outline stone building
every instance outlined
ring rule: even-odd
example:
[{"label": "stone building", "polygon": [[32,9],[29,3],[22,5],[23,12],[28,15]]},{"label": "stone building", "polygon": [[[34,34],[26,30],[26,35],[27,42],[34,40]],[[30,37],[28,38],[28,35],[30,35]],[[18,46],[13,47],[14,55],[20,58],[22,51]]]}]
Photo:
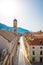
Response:
[{"label": "stone building", "polygon": [[24,41],[25,45],[28,55],[28,59],[32,62],[43,62],[43,32],[34,32],[30,33],[25,33],[24,36]]},{"label": "stone building", "polygon": [[[6,56],[4,57],[4,60],[0,58],[1,61],[2,61],[2,65],[9,65],[9,62],[10,62],[10,65],[13,65],[15,54],[16,53],[17,47],[18,46],[18,42],[20,37],[20,34],[17,33],[17,20],[15,18],[13,22],[14,32],[6,31],[5,30],[0,30],[0,55],[5,55],[6,54]],[[4,49],[7,49],[8,53],[6,53],[6,50],[4,51]],[[1,57],[3,58],[2,56],[0,56]],[[8,64],[6,64],[7,62]],[[9,58],[9,57],[11,57]],[[4,52],[3,51],[4,51]]]}]

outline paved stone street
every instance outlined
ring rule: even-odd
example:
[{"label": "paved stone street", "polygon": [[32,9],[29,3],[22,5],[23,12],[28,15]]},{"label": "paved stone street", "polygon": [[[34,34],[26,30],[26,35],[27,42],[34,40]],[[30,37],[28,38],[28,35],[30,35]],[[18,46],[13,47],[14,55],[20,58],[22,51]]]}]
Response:
[{"label": "paved stone street", "polygon": [[25,61],[25,56],[24,58],[25,52],[24,55],[22,51],[24,51],[22,46],[23,42],[21,45],[21,42],[18,46],[17,52],[16,52],[14,61],[14,65],[31,65],[31,64]]},{"label": "paved stone street", "polygon": [[25,49],[24,45],[23,38],[22,36],[20,39],[20,44],[19,53],[18,64],[19,65],[30,65],[30,63],[28,64],[25,60],[25,54],[24,50],[25,52],[24,47]]}]

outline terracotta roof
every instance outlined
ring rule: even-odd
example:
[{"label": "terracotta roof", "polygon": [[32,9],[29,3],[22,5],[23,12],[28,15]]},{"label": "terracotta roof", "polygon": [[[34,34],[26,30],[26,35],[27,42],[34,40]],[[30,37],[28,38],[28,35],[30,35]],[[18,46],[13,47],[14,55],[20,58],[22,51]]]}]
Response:
[{"label": "terracotta roof", "polygon": [[0,35],[2,36],[10,42],[14,39],[16,35],[12,32],[7,31],[3,30],[0,30]]},{"label": "terracotta roof", "polygon": [[27,41],[29,45],[43,45],[43,33],[35,32],[36,33],[33,32],[31,33],[25,33],[24,36]]}]

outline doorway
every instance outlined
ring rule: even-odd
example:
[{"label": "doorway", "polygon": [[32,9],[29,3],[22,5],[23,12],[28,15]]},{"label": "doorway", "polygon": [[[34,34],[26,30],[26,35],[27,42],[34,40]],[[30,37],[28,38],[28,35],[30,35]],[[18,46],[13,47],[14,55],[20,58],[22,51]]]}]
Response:
[{"label": "doorway", "polygon": [[43,60],[41,56],[40,58],[40,62],[43,62]]}]

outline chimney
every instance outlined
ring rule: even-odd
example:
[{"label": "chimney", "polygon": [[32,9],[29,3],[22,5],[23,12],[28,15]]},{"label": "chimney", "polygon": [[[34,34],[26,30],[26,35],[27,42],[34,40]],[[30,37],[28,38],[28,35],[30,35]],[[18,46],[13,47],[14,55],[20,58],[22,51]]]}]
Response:
[{"label": "chimney", "polygon": [[17,20],[15,18],[13,21],[14,33],[17,33]]}]

